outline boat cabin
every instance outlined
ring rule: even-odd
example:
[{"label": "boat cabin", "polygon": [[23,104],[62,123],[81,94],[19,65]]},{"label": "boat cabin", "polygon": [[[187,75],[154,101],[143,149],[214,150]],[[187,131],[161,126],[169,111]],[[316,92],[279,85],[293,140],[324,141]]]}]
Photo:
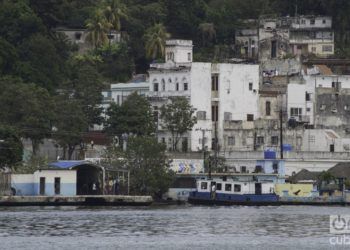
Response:
[{"label": "boat cabin", "polygon": [[197,183],[197,192],[208,193],[214,192],[224,194],[238,194],[236,195],[253,194],[259,195],[264,194],[274,194],[274,182],[264,182],[266,183],[258,182],[246,182],[234,181],[212,180],[198,180]]}]

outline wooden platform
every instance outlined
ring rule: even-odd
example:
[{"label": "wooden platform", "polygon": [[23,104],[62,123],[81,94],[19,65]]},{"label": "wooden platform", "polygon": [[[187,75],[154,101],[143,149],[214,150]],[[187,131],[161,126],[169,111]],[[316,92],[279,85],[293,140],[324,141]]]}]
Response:
[{"label": "wooden platform", "polygon": [[113,195],[85,195],[81,196],[0,196],[0,206],[88,206],[148,206],[152,204],[153,200],[151,196],[135,196]]}]

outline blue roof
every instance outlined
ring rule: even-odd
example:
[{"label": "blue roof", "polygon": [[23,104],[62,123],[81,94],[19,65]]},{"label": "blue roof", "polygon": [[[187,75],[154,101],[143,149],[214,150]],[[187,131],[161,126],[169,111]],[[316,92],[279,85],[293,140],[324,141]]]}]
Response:
[{"label": "blue roof", "polygon": [[49,163],[49,167],[65,169],[71,169],[76,166],[90,164],[92,165],[93,164],[82,160],[76,161],[70,160],[72,161],[60,161]]}]

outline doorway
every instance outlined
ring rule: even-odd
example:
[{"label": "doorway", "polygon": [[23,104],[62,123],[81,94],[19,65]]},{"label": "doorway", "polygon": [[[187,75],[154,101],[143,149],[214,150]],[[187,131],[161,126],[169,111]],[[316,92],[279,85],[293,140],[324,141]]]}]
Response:
[{"label": "doorway", "polygon": [[45,177],[40,177],[40,181],[39,190],[40,195],[45,195],[45,184],[46,180],[45,182]]},{"label": "doorway", "polygon": [[257,195],[261,195],[262,193],[262,184],[260,183],[255,183],[255,194]]},{"label": "doorway", "polygon": [[56,177],[55,176],[54,183],[54,189],[55,195],[59,195],[60,193],[60,186],[61,182],[60,179],[62,178]]}]

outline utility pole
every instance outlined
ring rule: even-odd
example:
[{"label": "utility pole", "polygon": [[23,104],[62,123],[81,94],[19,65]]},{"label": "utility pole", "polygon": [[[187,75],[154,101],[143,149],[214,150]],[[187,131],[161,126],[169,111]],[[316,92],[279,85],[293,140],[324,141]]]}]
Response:
[{"label": "utility pole", "polygon": [[[208,130],[208,132],[212,130],[208,129],[197,128],[196,131],[201,131],[202,133],[202,146],[203,160],[203,164],[205,163],[206,157],[206,153],[205,138],[205,132],[207,132]],[[209,172],[211,168],[210,165],[210,161],[209,163]],[[211,175],[211,174],[212,173],[208,174]]]},{"label": "utility pole", "polygon": [[280,123],[280,159],[283,159],[283,115],[282,108],[281,108],[279,113]]}]

